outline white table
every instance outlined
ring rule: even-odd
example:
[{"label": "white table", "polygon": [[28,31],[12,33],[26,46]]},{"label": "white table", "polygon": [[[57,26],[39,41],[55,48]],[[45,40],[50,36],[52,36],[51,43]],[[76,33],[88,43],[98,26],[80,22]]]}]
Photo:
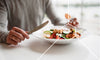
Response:
[{"label": "white table", "polygon": [[[96,57],[100,57],[100,52],[99,50],[100,46],[99,42],[100,44],[100,36],[92,35],[87,35],[89,36],[79,41],[77,41],[69,45],[55,45],[43,56],[42,56],[40,60],[100,60]],[[41,55],[51,44],[42,39],[40,39],[36,37],[34,37],[34,35],[40,33],[38,30],[37,32],[36,32],[31,35],[30,34],[30,39],[28,40],[26,40],[20,44],[21,45],[15,47],[11,47],[5,44],[0,43],[0,60],[37,60]]]}]

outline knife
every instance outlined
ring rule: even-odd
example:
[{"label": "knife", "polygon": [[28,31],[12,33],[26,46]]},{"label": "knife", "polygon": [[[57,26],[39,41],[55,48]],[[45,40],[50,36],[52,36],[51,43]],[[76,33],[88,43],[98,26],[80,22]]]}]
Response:
[{"label": "knife", "polygon": [[31,34],[36,31],[42,28],[48,24],[50,22],[48,21],[47,21],[42,24],[36,27],[32,30],[27,33],[30,34]]}]

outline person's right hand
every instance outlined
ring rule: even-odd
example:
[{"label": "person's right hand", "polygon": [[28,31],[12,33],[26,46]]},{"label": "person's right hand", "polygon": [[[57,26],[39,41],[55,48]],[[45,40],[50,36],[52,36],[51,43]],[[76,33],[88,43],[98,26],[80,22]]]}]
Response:
[{"label": "person's right hand", "polygon": [[17,27],[13,27],[12,30],[11,29],[7,37],[6,42],[7,44],[11,44],[16,45],[22,41],[26,40],[25,39],[25,38],[29,39],[29,35],[23,30]]}]

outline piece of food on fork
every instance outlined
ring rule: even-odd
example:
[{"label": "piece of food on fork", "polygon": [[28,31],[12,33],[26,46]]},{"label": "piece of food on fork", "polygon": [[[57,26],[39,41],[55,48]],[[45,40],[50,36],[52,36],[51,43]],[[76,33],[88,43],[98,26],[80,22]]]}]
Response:
[{"label": "piece of food on fork", "polygon": [[67,20],[66,26],[69,28],[78,28],[79,26],[79,21],[78,23],[77,18],[73,18],[68,14],[66,12],[65,17],[68,21]]}]

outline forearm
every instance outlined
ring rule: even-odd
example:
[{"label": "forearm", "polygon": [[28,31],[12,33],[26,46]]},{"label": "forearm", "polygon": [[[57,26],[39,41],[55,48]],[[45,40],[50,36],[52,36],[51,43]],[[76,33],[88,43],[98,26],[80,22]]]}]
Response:
[{"label": "forearm", "polygon": [[1,24],[3,23],[0,23],[0,43],[6,43],[6,39],[9,32],[10,31],[8,31],[6,26],[8,25],[5,23]]},{"label": "forearm", "polygon": [[9,30],[8,32],[7,25],[8,25],[7,18],[7,14],[5,13],[1,13],[0,16],[1,17],[0,20],[0,44],[1,42],[5,43],[6,42],[6,38],[8,34]]},{"label": "forearm", "polygon": [[[9,32],[7,28],[7,24],[8,25],[6,17],[2,17],[4,18],[1,18],[0,23],[0,44],[1,42],[4,43],[6,42],[6,38]],[[1,15],[0,14],[0,16],[1,16]]]},{"label": "forearm", "polygon": [[6,39],[8,34],[8,31],[0,31],[0,43],[6,43]]},{"label": "forearm", "polygon": [[7,26],[8,24],[7,15],[7,11],[6,6],[4,2],[4,0],[0,0],[0,44],[1,42],[6,43],[6,38],[8,34],[9,30],[8,32]]}]

